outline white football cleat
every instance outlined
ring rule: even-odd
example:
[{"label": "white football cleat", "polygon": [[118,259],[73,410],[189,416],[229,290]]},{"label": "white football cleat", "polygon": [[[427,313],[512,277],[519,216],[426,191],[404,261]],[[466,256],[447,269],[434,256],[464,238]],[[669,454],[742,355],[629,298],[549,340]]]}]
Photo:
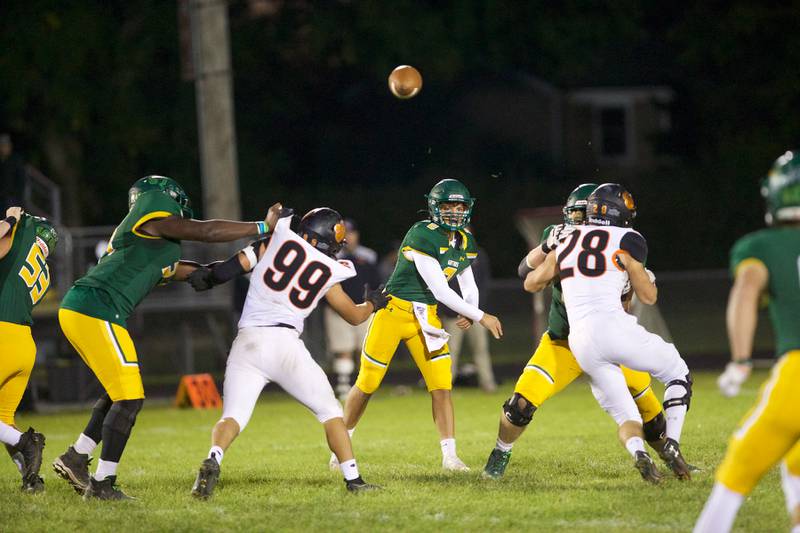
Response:
[{"label": "white football cleat", "polygon": [[466,472],[471,470],[461,459],[456,456],[444,456],[442,462],[442,466],[443,470],[449,471],[453,471]]},{"label": "white football cleat", "polygon": [[340,469],[340,465],[337,456],[333,453],[331,453],[331,457],[330,457],[328,465],[330,470],[333,471],[337,471]]}]

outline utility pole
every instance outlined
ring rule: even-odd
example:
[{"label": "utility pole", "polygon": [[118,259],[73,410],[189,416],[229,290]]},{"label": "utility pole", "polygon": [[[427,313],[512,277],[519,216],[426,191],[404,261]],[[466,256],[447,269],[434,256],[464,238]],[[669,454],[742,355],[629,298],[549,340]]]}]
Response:
[{"label": "utility pole", "polygon": [[201,170],[205,218],[224,218],[238,220],[241,216],[234,117],[232,72],[228,18],[228,0],[188,0],[191,25],[192,69],[195,81],[198,127],[201,161]]}]

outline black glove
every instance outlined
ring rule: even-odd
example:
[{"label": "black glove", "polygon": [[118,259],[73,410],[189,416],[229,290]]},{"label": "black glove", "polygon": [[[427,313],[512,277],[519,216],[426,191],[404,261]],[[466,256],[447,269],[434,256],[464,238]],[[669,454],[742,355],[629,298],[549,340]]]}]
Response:
[{"label": "black glove", "polygon": [[207,266],[201,266],[189,274],[186,281],[198,292],[209,290],[215,286],[212,269]]},{"label": "black glove", "polygon": [[374,312],[386,307],[391,297],[388,294],[384,293],[385,285],[383,284],[379,285],[375,290],[370,290],[368,284],[364,284],[364,295],[363,297],[365,302],[371,302],[374,308]]}]

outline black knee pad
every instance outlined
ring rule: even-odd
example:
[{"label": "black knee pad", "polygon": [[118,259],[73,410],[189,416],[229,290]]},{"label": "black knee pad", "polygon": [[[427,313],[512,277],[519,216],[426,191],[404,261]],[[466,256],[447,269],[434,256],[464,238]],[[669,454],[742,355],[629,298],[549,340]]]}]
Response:
[{"label": "black knee pad", "polygon": [[105,394],[99,398],[96,402],[93,407],[93,411],[98,411],[107,412],[110,407],[113,403],[108,395],[109,394]]},{"label": "black knee pad", "polygon": [[652,419],[643,425],[643,429],[646,441],[651,442],[657,441],[665,437],[666,429],[666,420],[663,412]]},{"label": "black knee pad", "polygon": [[[532,403],[519,393],[514,393],[503,405],[504,416],[512,424],[519,427],[523,427],[529,424],[536,409]],[[520,402],[524,403],[524,407],[520,407]]]},{"label": "black knee pad", "polygon": [[106,417],[103,426],[113,431],[125,435],[129,435],[135,423],[137,416],[143,405],[143,399],[135,400],[121,400],[113,403]]},{"label": "black knee pad", "polygon": [[687,392],[684,396],[664,401],[663,406],[665,410],[670,407],[682,405],[686,405],[688,411],[690,407],[692,392],[692,387],[693,381],[690,373],[686,375],[686,380],[675,379],[669,382],[665,387],[665,392],[670,386],[679,385],[684,387]]}]

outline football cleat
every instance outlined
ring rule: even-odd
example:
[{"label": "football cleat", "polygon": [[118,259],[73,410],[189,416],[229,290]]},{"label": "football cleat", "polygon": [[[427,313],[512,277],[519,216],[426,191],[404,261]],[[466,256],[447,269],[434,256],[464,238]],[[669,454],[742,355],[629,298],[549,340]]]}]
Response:
[{"label": "football cleat", "polygon": [[658,470],[655,464],[649,454],[643,451],[636,451],[636,457],[635,466],[640,473],[643,479],[654,484],[659,484],[663,476]]},{"label": "football cleat", "polygon": [[442,462],[442,466],[443,470],[450,471],[468,472],[470,469],[461,459],[456,456],[444,456]]},{"label": "football cleat", "polygon": [[220,473],[220,466],[215,458],[207,458],[202,462],[195,482],[192,488],[191,494],[196,498],[201,499],[207,499],[211,497],[214,489],[219,479]]},{"label": "football cleat", "polygon": [[381,486],[366,483],[360,476],[352,480],[344,480],[347,490],[351,492],[356,493],[372,491],[377,490],[381,490]]},{"label": "football cleat", "polygon": [[37,475],[35,475],[27,478],[23,478],[21,488],[23,492],[32,493],[30,494],[38,493],[44,491],[44,479]]},{"label": "football cleat", "polygon": [[129,496],[115,486],[117,476],[109,476],[99,482],[93,477],[90,478],[89,484],[83,496],[84,500],[96,499],[103,500],[135,500],[136,498]]},{"label": "football cleat", "polygon": [[496,448],[492,450],[482,473],[482,477],[486,479],[500,479],[504,474],[511,457],[511,451],[505,452]]},{"label": "football cleat", "polygon": [[45,436],[40,433],[35,432],[33,428],[30,428],[22,434],[18,443],[15,447],[23,456],[24,466],[22,471],[23,487],[25,489],[26,482],[34,485],[41,467],[43,450],[45,446]]},{"label": "football cleat", "polygon": [[692,469],[698,470],[694,467],[690,467],[682,456],[678,442],[673,439],[667,438],[663,449],[659,452],[659,456],[672,471],[679,480],[690,480]]},{"label": "football cleat", "polygon": [[53,462],[53,468],[56,473],[70,484],[78,494],[83,495],[89,485],[90,479],[89,466],[92,460],[88,454],[81,454],[77,452],[73,446],[69,446],[68,450]]}]

